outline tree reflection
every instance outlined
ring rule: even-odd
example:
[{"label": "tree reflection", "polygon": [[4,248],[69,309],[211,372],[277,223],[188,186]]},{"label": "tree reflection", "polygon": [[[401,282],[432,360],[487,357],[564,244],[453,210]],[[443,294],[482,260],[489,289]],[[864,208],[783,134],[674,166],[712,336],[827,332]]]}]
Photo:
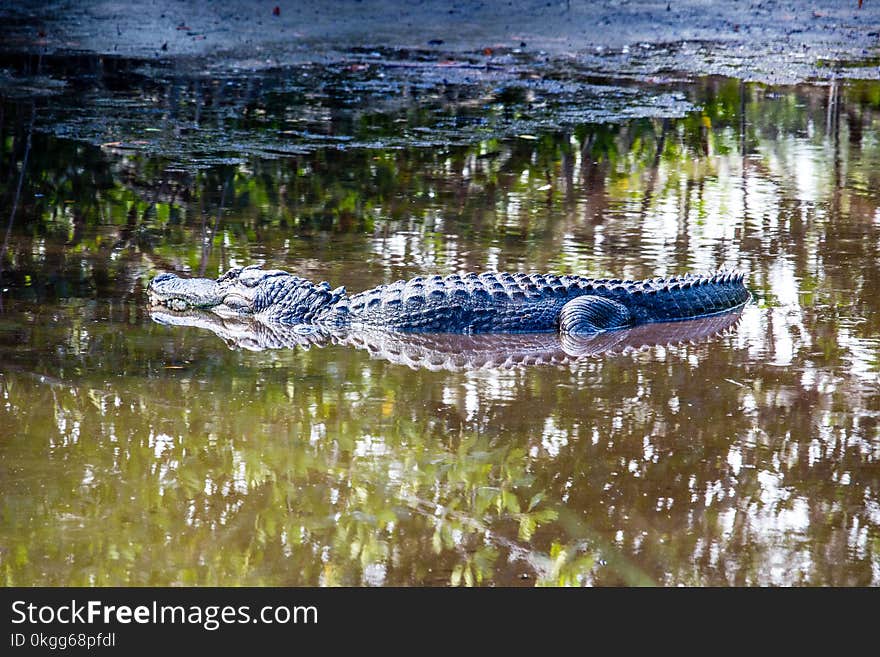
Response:
[{"label": "tree reflection", "polygon": [[[878,324],[879,86],[871,82],[825,87],[772,88],[708,78],[681,89],[699,109],[679,118],[588,123],[440,148],[324,148],[274,159],[257,157],[184,170],[167,158],[116,146],[100,148],[36,131],[2,273],[0,412],[0,476],[6,484],[0,527],[0,564],[7,584],[789,584],[876,585],[878,581]],[[341,347],[256,354],[225,350],[214,337],[151,324],[143,303],[143,284],[159,268],[215,274],[231,264],[263,261],[355,290],[408,275],[482,269],[580,271],[600,275],[644,277],[727,264],[747,269],[755,300],[736,332],[710,344],[671,346],[589,360],[570,367],[488,373],[414,371]],[[243,132],[280,129],[299,92],[219,87],[203,80],[186,93],[203,98],[198,123],[219,120],[211,111],[228,92]],[[402,101],[366,115],[318,103],[304,103],[309,130],[384,132],[420,125],[420,105]],[[22,167],[29,104],[3,103],[0,178],[4,199],[11,199]],[[170,91],[152,88],[172,112],[195,112]],[[513,94],[495,99],[514,113],[523,99]],[[473,116],[449,100],[459,117]]]}]

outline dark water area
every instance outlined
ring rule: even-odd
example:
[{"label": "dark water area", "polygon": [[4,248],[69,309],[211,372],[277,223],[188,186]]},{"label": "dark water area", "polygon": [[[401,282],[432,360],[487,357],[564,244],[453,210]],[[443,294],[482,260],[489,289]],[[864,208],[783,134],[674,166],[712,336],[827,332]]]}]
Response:
[{"label": "dark water area", "polygon": [[[775,87],[720,78],[612,81],[453,67],[378,65],[366,53],[363,65],[219,75],[109,58],[4,61],[0,123],[0,461],[0,571],[5,585],[880,585],[880,83],[868,81]],[[245,264],[263,264],[357,290],[411,276],[485,270],[578,273],[599,277],[641,278],[734,267],[744,271],[753,299],[734,324],[683,339],[644,340],[568,358],[483,361],[480,367],[431,367],[349,343],[255,349],[216,330],[161,324],[151,317],[144,288],[159,270],[208,276]]]}]

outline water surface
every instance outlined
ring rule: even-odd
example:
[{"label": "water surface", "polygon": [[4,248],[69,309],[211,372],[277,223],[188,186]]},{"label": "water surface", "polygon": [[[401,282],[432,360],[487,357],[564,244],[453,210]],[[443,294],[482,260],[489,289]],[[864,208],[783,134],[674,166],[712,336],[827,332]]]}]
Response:
[{"label": "water surface", "polygon": [[[360,79],[361,103],[345,102],[351,88],[328,73],[320,94],[298,84],[184,77],[156,86],[154,75],[135,76],[136,63],[122,77],[103,71],[44,96],[7,92],[0,128],[0,186],[4,226],[0,326],[0,568],[6,585],[574,585],[880,584],[880,268],[880,86],[873,82],[771,87],[718,78],[589,90],[632,99],[636,107],[596,116],[556,110],[573,98],[587,108],[587,86],[547,91],[547,112],[523,89],[485,94],[464,79],[393,97]],[[617,350],[564,362],[440,371],[394,362],[346,344],[255,351],[228,345],[212,331],[153,322],[144,287],[160,269],[214,277],[230,266],[254,263],[281,268],[352,291],[410,276],[487,269],[641,278],[727,266],[744,270],[754,299],[733,328],[698,340]],[[269,148],[289,128],[289,153]],[[229,112],[215,93],[229,88]]]}]

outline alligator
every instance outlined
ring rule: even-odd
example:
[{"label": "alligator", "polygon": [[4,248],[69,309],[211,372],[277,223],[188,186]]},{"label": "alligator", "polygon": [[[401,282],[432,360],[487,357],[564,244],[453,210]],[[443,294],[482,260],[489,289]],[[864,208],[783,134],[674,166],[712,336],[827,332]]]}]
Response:
[{"label": "alligator", "polygon": [[232,268],[215,280],[203,278],[183,278],[168,272],[159,274],[150,282],[148,293],[152,306],[177,311],[202,308],[222,317],[254,317],[263,322],[295,326],[303,333],[350,329],[379,328],[392,331],[419,333],[558,333],[564,335],[588,335],[652,323],[688,320],[731,311],[743,307],[750,298],[741,272],[722,270],[706,275],[691,274],[646,280],[594,279],[578,275],[482,273],[422,276],[383,285],[349,296],[343,286],[332,289],[328,282],[314,283],[288,272],[252,266]]},{"label": "alligator", "polygon": [[388,331],[380,328],[346,328],[305,332],[297,325],[263,321],[253,316],[241,315],[223,317],[208,311],[193,309],[174,311],[162,306],[151,308],[152,320],[163,325],[196,327],[209,330],[222,339],[230,349],[252,351],[322,347],[342,345],[364,350],[373,358],[416,369],[456,371],[505,370],[537,366],[566,366],[594,357],[628,353],[658,346],[701,343],[728,333],[740,318],[742,308],[691,320],[643,324],[627,329],[582,335],[547,333],[467,334]]}]

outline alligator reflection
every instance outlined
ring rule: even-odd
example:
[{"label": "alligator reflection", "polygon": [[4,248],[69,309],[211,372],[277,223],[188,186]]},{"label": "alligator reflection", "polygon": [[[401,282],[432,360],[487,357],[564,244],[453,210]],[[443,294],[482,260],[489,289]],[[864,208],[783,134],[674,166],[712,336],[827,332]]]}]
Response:
[{"label": "alligator reflection", "polygon": [[656,346],[703,342],[727,333],[738,321],[742,312],[742,307],[734,311],[687,321],[646,324],[624,330],[610,331],[587,336],[563,335],[552,333],[528,334],[470,334],[404,333],[378,329],[321,331],[307,327],[277,323],[266,323],[250,317],[221,318],[213,313],[195,310],[174,312],[158,308],[151,310],[152,319],[159,324],[196,327],[210,330],[225,341],[230,348],[257,351],[270,349],[322,347],[333,344],[348,345],[368,351],[371,357],[417,369],[459,371],[481,369],[505,369],[542,365],[564,365],[586,358],[612,353],[621,353]]}]

